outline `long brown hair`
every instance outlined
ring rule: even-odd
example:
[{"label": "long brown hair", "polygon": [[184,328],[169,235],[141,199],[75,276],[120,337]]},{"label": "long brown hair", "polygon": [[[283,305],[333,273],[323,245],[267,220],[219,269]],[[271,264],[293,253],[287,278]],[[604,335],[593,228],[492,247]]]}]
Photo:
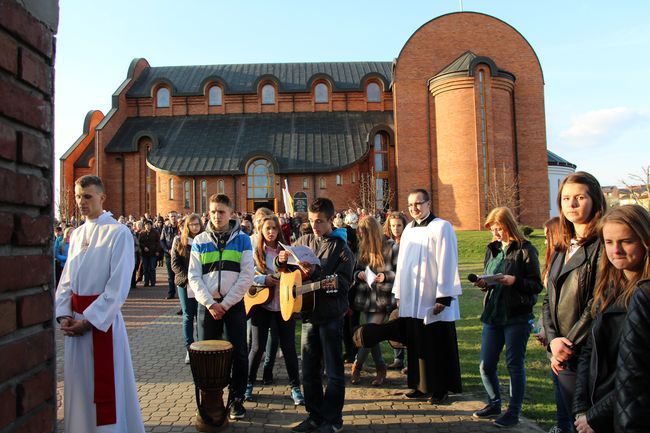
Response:
[{"label": "long brown hair", "polygon": [[274,222],[278,232],[276,239],[279,242],[286,243],[279,221],[279,218],[275,214],[271,214],[262,217],[257,228],[258,232],[258,236],[254,251],[254,260],[257,267],[261,272],[267,272],[265,248],[265,239],[263,233],[263,226],[268,221]]},{"label": "long brown hair", "polygon": [[393,211],[388,214],[383,227],[384,234],[387,238],[392,239],[399,245],[400,238],[395,237],[392,232],[390,226],[390,221],[394,219],[398,219],[402,221],[403,229],[405,229],[408,223],[408,222],[405,216],[402,212]]},{"label": "long brown hair", "polygon": [[586,172],[579,171],[571,174],[564,179],[559,186],[557,198],[557,205],[560,210],[560,228],[561,236],[557,248],[562,251],[568,251],[572,239],[576,237],[574,225],[565,217],[562,211],[562,193],[563,189],[566,184],[581,184],[587,186],[589,195],[592,201],[592,207],[591,212],[584,236],[578,240],[578,245],[582,245],[590,241],[597,236],[597,229],[599,220],[606,213],[606,201],[600,185],[596,178],[592,175]]},{"label": "long brown hair", "polygon": [[[486,218],[484,225],[485,228],[490,229],[492,224],[497,223],[501,226],[505,233],[506,241],[516,240],[521,245],[526,239],[520,230],[512,213],[508,207],[498,207],[491,210]],[[497,239],[493,239],[493,241]]]},{"label": "long brown hair", "polygon": [[180,237],[180,241],[176,243],[176,250],[181,256],[185,256],[187,247],[189,243],[190,231],[189,226],[192,222],[196,220],[201,226],[199,233],[203,232],[203,226],[201,221],[201,217],[196,213],[192,213],[186,217],[183,222]]},{"label": "long brown hair", "polygon": [[560,217],[553,217],[545,222],[543,226],[546,230],[546,244],[545,263],[544,268],[542,274],[542,280],[545,281],[547,275],[550,269],[552,257],[555,252],[557,248],[557,245],[560,239]]},{"label": "long brown hair", "polygon": [[359,257],[361,262],[367,264],[372,268],[377,269],[382,269],[384,265],[383,249],[384,239],[381,226],[375,218],[371,216],[367,216],[360,220],[357,227],[357,231],[359,239]]},{"label": "long brown hair", "polygon": [[60,253],[63,254],[64,252],[64,247],[66,243],[69,243],[70,238],[71,234],[74,229],[73,227],[66,227],[63,233],[63,237],[61,242],[60,243]]},{"label": "long brown hair", "polygon": [[[602,252],[599,267],[599,276],[594,293],[594,300],[592,306],[592,316],[596,315],[597,311],[603,311],[610,305],[618,303],[627,307],[629,303],[637,284],[639,280],[650,278],[650,213],[639,205],[625,205],[612,210],[601,219],[597,229],[602,244],[601,248]],[[637,272],[633,279],[628,280],[623,271],[614,267],[606,256],[605,246],[603,240],[603,227],[609,223],[624,224],[632,230],[645,248],[644,264],[641,270]]]}]

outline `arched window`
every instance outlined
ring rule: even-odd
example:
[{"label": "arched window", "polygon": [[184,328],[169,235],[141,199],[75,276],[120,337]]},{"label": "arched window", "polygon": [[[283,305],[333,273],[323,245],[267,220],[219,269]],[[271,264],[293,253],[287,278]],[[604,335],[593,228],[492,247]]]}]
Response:
[{"label": "arched window", "polygon": [[381,100],[381,92],[380,87],[377,83],[373,82],[370,82],[367,86],[366,90],[367,94],[367,102],[380,102]]},{"label": "arched window", "polygon": [[342,185],[342,176],[338,174],[336,176],[336,185]]},{"label": "arched window", "polygon": [[321,177],[319,182],[320,184],[320,189],[325,189],[326,187],[326,179],[325,177]]},{"label": "arched window", "polygon": [[169,181],[169,200],[174,200],[174,185],[173,178],[170,178]]},{"label": "arched window", "polygon": [[217,193],[220,194],[224,194],[224,181],[221,179],[219,179],[217,183]]},{"label": "arched window", "polygon": [[306,189],[309,187],[309,179],[306,177],[304,177],[303,180],[303,188]]},{"label": "arched window", "polygon": [[265,104],[275,104],[275,90],[274,86],[270,84],[267,84],[262,87],[262,103]]},{"label": "arched window", "polygon": [[222,92],[223,94],[221,87],[215,85],[209,88],[208,97],[209,101],[208,102],[210,106],[221,106],[222,104]]},{"label": "arched window", "polygon": [[273,191],[274,177],[271,163],[267,160],[263,159],[257,159],[250,164],[247,171],[248,181],[248,199],[260,199],[273,198],[274,196]]},{"label": "arched window", "polygon": [[324,83],[319,83],[315,86],[314,90],[315,96],[315,102],[318,103],[327,103],[329,100],[328,90],[328,86]]},{"label": "arched window", "polygon": [[185,180],[184,185],[184,208],[190,209],[190,182]]},{"label": "arched window", "polygon": [[385,209],[389,204],[387,201],[389,197],[389,174],[388,163],[389,159],[388,154],[388,137],[383,133],[377,133],[374,138],[373,146],[375,183],[375,193],[376,209]]},{"label": "arched window", "polygon": [[200,185],[201,194],[200,209],[201,213],[203,213],[207,212],[207,202],[208,198],[207,187],[207,181],[205,180],[201,180]]},{"label": "arched window", "polygon": [[162,87],[157,90],[156,95],[156,107],[161,108],[171,107],[170,106],[170,94],[169,89],[165,87]]}]

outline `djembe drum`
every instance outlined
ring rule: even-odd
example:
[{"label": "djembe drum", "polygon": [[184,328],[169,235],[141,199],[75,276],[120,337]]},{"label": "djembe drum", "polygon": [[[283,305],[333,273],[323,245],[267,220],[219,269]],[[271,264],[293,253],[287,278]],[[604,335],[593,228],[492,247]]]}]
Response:
[{"label": "djembe drum", "polygon": [[232,360],[233,347],[230,342],[219,340],[205,340],[192,343],[188,349],[190,360],[191,369],[195,385],[196,399],[198,411],[195,426],[199,432],[217,432],[228,426],[227,409],[223,399],[223,389],[229,385]]}]

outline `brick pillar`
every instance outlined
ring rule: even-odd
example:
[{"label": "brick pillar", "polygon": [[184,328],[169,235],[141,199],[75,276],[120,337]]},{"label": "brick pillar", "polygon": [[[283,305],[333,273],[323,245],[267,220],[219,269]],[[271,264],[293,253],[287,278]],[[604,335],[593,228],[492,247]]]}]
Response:
[{"label": "brick pillar", "polygon": [[56,423],[54,330],[53,325],[53,269],[52,246],[53,211],[53,90],[55,34],[58,24],[58,1],[20,2],[13,0],[0,0],[0,269],[2,273],[0,280],[0,432],[54,432]]}]

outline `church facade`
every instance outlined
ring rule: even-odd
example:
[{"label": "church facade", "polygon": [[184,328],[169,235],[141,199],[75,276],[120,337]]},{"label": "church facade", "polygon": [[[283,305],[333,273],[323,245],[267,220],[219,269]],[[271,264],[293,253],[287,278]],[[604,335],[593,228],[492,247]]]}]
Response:
[{"label": "church facade", "polygon": [[435,18],[416,30],[393,62],[307,63],[153,67],[144,59],[135,59],[129,67],[126,79],[113,95],[113,108],[106,114],[93,110],[86,116],[82,134],[61,159],[61,204],[72,210],[74,178],[91,173],[101,176],[107,186],[107,208],[117,215],[178,212],[207,212],[209,195],[223,192],[232,198],[238,211],[252,211],[262,205],[283,212],[282,189],[286,182],[298,212],[306,210],[306,204],[318,196],[331,198],[337,208],[362,207],[406,210],[407,192],[416,187],[430,190],[433,211],[460,229],[479,229],[490,207],[500,200],[517,200],[521,223],[539,227],[549,216],[549,196],[542,68],[533,49],[521,34],[508,24],[493,17],[477,13],[461,12]]}]

